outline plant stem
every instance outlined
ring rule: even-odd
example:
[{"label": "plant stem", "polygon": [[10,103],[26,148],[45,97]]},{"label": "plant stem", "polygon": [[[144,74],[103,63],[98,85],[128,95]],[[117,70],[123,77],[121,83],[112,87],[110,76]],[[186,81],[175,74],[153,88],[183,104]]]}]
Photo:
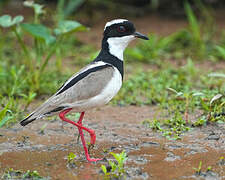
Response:
[{"label": "plant stem", "polygon": [[24,52],[28,59],[30,58],[30,54],[29,54],[27,49],[25,45],[20,36],[15,27],[13,27],[13,31],[15,34],[19,42],[19,43],[21,46]]},{"label": "plant stem", "polygon": [[40,72],[41,74],[43,72],[45,68],[48,63],[48,62],[52,56],[56,49],[59,43],[57,41],[54,46],[53,45],[45,59],[43,64],[41,65]]},{"label": "plant stem", "polygon": [[59,0],[57,4],[57,9],[58,19],[59,21],[58,22],[64,19],[64,14],[63,10],[65,5],[65,0]]}]

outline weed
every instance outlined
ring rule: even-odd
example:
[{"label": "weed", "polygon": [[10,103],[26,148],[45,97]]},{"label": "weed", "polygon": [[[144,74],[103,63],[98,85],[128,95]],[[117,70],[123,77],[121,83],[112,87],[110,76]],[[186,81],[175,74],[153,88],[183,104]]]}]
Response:
[{"label": "weed", "polygon": [[197,127],[201,126],[206,125],[207,121],[207,117],[206,116],[202,116],[196,120],[192,125],[192,126]]},{"label": "weed", "polygon": [[143,124],[144,124],[148,127],[155,131],[160,132],[163,134],[161,135],[167,137],[165,138],[176,140],[181,139],[181,135],[185,132],[189,131],[190,129],[190,127],[186,126],[186,124],[179,112],[176,112],[172,118],[164,120],[163,119],[162,124],[159,120],[155,119],[153,121],[147,120],[149,121],[144,121]]},{"label": "weed", "polygon": [[67,157],[67,163],[74,163],[74,161],[76,157],[76,155],[74,153],[70,152]]},{"label": "weed", "polygon": [[45,123],[45,124],[41,126],[39,133],[42,134],[44,134],[44,131],[47,126],[47,123]]},{"label": "weed", "polygon": [[208,166],[207,169],[207,171],[212,171],[212,167],[210,166]]},{"label": "weed", "polygon": [[47,180],[50,178],[47,178],[40,176],[38,172],[36,170],[32,171],[28,170],[25,172],[24,172],[21,170],[15,170],[12,168],[8,168],[10,169],[7,169],[4,173],[2,177],[3,180],[14,179],[25,179],[40,180]]},{"label": "weed", "polygon": [[17,119],[21,118],[21,112],[20,114],[21,105],[19,105],[19,101],[18,98],[14,98],[12,97],[8,98],[4,97],[0,99],[2,100],[0,106],[2,106],[2,109],[0,111],[0,127],[4,126],[9,126],[17,121]]},{"label": "weed", "polygon": [[127,153],[126,155],[125,151],[123,151],[119,154],[111,152],[109,153],[115,158],[116,162],[108,161],[110,168],[106,169],[108,168],[104,165],[101,165],[101,168],[105,176],[105,178],[114,178],[125,177],[125,174],[126,172],[124,168],[124,165],[127,159]]},{"label": "weed", "polygon": [[84,3],[84,0],[70,0],[66,2],[65,0],[59,0],[57,4],[57,18],[61,19],[62,20],[67,17],[72,13],[76,11],[78,8],[79,7]]},{"label": "weed", "polygon": [[193,168],[195,171],[196,175],[200,175],[202,170],[202,161],[200,161],[198,167],[199,168]]},{"label": "weed", "polygon": [[202,39],[200,28],[198,21],[191,8],[189,4],[185,1],[184,5],[186,12],[189,23],[190,32],[193,38],[191,40],[193,48],[193,50],[196,50],[197,56],[201,58],[202,58],[205,53],[205,49],[206,49],[204,42]]},{"label": "weed", "polygon": [[218,164],[222,166],[224,166],[225,164],[225,160],[224,156],[221,156],[219,159]]}]

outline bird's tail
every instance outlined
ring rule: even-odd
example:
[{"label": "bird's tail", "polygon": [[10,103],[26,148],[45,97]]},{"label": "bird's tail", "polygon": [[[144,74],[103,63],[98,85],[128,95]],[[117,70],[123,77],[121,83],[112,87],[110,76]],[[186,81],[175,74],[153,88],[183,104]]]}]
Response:
[{"label": "bird's tail", "polygon": [[46,108],[48,111],[48,106],[47,108],[46,103],[44,103],[35,110],[28,116],[19,123],[23,126],[25,126],[30,123],[37,119],[43,118],[45,115],[44,116],[45,110]]},{"label": "bird's tail", "polygon": [[33,112],[19,123],[23,126],[25,126],[30,123],[34,121],[35,120],[40,119],[47,116],[51,116],[58,113],[63,110],[67,109],[69,107],[67,106],[61,106],[55,107],[49,106],[49,103],[47,102],[43,104],[39,107]]},{"label": "bird's tail", "polygon": [[23,126],[25,126],[33,121],[37,119],[37,117],[33,117],[34,113],[31,113],[31,114],[21,121],[20,124]]}]

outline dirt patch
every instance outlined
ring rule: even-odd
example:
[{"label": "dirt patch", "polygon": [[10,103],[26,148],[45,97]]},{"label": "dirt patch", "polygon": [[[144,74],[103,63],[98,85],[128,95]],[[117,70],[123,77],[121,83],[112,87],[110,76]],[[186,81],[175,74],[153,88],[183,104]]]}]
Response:
[{"label": "dirt patch", "polygon": [[[225,164],[220,162],[220,157],[225,156],[225,128],[224,124],[218,125],[211,125],[201,128],[194,129],[183,136],[181,141],[171,141],[166,139],[159,134],[154,132],[150,129],[144,127],[141,123],[147,118],[154,117],[154,113],[155,107],[149,107],[145,106],[141,107],[132,106],[126,107],[115,107],[107,106],[100,109],[90,111],[85,114],[84,125],[95,130],[97,137],[96,146],[91,152],[91,157],[105,157],[109,159],[113,158],[107,153],[103,153],[107,150],[115,152],[120,152],[124,149],[128,154],[128,160],[126,164],[126,169],[128,173],[127,178],[134,179],[211,179],[225,179]],[[50,121],[42,120],[34,122],[24,128],[17,124],[13,127],[9,129],[2,129],[0,139],[0,163],[1,167],[0,172],[3,173],[6,168],[10,168],[26,170],[37,170],[41,176],[50,177],[53,179],[100,179],[104,177],[100,172],[100,168],[101,164],[106,164],[105,160],[96,164],[86,162],[81,143],[77,144],[77,137],[78,133],[77,128],[68,124],[64,124],[59,120],[54,119]],[[77,155],[74,167],[69,167],[66,158],[71,151]],[[196,176],[194,168],[198,168],[200,160],[202,163],[202,170],[200,174]],[[47,127],[41,133],[41,127],[46,123]],[[207,171],[208,166],[212,166],[212,171]],[[89,140],[87,133],[85,138]],[[74,119],[73,115],[68,118]]]}]

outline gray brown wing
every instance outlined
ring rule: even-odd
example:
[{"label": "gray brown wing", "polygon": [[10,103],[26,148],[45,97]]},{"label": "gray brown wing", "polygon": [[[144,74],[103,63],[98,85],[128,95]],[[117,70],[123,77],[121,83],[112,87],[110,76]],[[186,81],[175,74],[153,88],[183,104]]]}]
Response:
[{"label": "gray brown wing", "polygon": [[62,104],[67,104],[74,103],[77,101],[89,99],[101,93],[101,91],[105,88],[112,78],[113,77],[114,69],[111,65],[107,67],[91,73],[63,92],[59,94],[57,94],[57,93],[50,98],[38,108],[33,112],[37,115],[35,116],[45,115],[49,115],[55,112],[60,111],[70,107],[63,107],[65,106]]},{"label": "gray brown wing", "polygon": [[105,68],[91,73],[79,81],[68,89],[62,93],[53,97],[52,102],[54,104],[58,102],[63,103],[72,103],[77,101],[84,100],[91,98],[101,93],[101,91],[105,88],[112,78],[113,77],[114,69],[112,66],[109,66]]}]

